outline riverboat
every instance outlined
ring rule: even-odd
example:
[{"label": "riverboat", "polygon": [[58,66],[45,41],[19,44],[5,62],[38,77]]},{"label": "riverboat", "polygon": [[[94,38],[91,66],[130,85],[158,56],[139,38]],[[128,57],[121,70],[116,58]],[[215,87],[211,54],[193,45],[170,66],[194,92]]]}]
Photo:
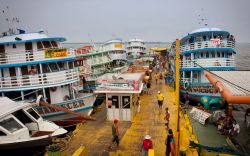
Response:
[{"label": "riverboat", "polygon": [[[76,112],[79,112],[85,115],[89,115],[91,113],[93,104],[96,98],[95,94],[87,94],[79,93],[76,88],[79,82],[79,68],[74,65],[74,62],[76,58],[74,49],[69,50],[63,47],[61,42],[65,41],[66,39],[62,37],[50,37],[43,31],[31,33],[27,33],[23,30],[18,29],[14,31],[4,32],[0,39],[0,74],[1,80],[0,91],[2,96],[5,96],[15,100],[24,101],[34,101],[39,95],[43,95],[45,101],[55,105],[69,109]],[[42,107],[36,107],[37,110],[44,118],[55,122],[62,121],[66,122],[69,126],[77,122],[81,122],[83,120],[78,120],[76,116],[73,116],[60,111],[55,110],[48,107],[40,106]]]},{"label": "riverboat", "polygon": [[[189,33],[185,36],[180,39],[180,76],[181,74],[180,83],[180,90],[182,101],[184,98],[184,96],[187,92],[191,101],[204,103],[205,102],[201,100],[203,96],[206,100],[204,101],[209,103],[209,105],[213,106],[213,104],[223,103],[222,98],[221,100],[220,95],[209,82],[205,76],[203,70],[220,71],[228,71],[236,69],[235,62],[235,57],[236,52],[235,47],[235,40],[233,35],[226,31],[222,30],[218,28],[211,28],[205,27],[193,31]],[[170,71],[175,72],[175,47],[176,43],[174,41],[169,51],[170,57]]]}]

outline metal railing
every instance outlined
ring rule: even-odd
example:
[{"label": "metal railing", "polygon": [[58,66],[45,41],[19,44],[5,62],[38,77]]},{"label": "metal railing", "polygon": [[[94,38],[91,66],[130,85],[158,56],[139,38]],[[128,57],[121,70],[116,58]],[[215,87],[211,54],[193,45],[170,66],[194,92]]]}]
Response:
[{"label": "metal railing", "polygon": [[108,57],[109,56],[103,56],[105,57],[100,57],[91,59],[87,59],[86,63],[89,65],[93,66],[94,65],[99,64],[103,64],[107,63],[111,61]]},{"label": "metal railing", "polygon": [[188,68],[199,67],[199,65],[203,67],[235,67],[235,60],[232,58],[217,58],[215,59],[197,59],[193,61],[189,60],[186,60],[180,61],[180,67],[183,68]]},{"label": "metal railing", "polygon": [[78,81],[79,79],[79,73],[78,69],[70,69],[68,70],[61,71],[50,73],[39,74],[33,75],[24,75],[20,76],[4,77],[0,77],[0,90],[23,90],[23,88],[27,88],[32,89],[33,87],[38,88],[46,86],[53,86],[55,85],[68,83],[74,81]]},{"label": "metal railing", "polygon": [[186,51],[199,49],[208,48],[235,48],[235,41],[221,40],[219,44],[215,44],[211,41],[203,41],[191,43],[183,45],[180,48],[180,52],[184,52]]},{"label": "metal railing", "polygon": [[45,51],[44,49],[40,49],[36,51],[22,51],[12,52],[0,55],[0,64],[6,64],[21,63],[37,61],[41,61],[55,59],[62,58],[73,57],[75,56],[75,52],[72,50],[68,50],[65,48],[56,48],[58,49],[52,48],[54,49],[45,49],[48,50],[64,50],[68,53],[67,54],[66,56],[62,56],[56,57],[46,58]]}]

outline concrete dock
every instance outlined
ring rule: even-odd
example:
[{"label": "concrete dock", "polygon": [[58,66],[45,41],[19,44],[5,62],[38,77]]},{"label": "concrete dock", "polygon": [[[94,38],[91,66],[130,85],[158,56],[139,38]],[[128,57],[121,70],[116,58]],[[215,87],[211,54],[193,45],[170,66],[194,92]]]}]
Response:
[{"label": "concrete dock", "polygon": [[[97,119],[97,121],[89,121],[80,126],[79,132],[73,137],[68,148],[61,154],[64,156],[72,155],[74,151],[82,145],[86,147],[88,151],[88,156],[100,156],[111,155],[118,151],[121,155],[132,156],[136,156],[140,155],[142,142],[144,136],[148,134],[152,137],[155,155],[159,156],[163,156],[165,153],[165,145],[164,141],[166,137],[167,133],[164,124],[164,111],[165,107],[169,107],[170,114],[170,126],[175,132],[176,128],[176,118],[177,106],[173,104],[174,96],[174,91],[169,87],[162,82],[157,84],[153,81],[151,86],[152,94],[143,94],[141,97],[141,110],[139,114],[138,112],[132,122],[125,122],[123,121],[119,122],[119,126],[120,136],[121,139],[119,148],[116,148],[109,150],[109,146],[111,142],[112,136],[111,128],[112,122],[106,120],[106,108],[104,103],[102,106],[101,111],[94,115]],[[165,97],[162,112],[160,113],[157,102],[156,96],[159,89],[163,93]]]}]

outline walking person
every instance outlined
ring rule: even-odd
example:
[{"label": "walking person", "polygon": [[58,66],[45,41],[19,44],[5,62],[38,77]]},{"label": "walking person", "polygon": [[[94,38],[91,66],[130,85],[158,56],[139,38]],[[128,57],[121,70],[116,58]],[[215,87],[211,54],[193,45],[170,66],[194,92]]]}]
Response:
[{"label": "walking person", "polygon": [[163,79],[163,73],[161,72],[159,76],[159,82],[162,83]]},{"label": "walking person", "polygon": [[187,91],[185,95],[184,94],[185,104],[185,108],[189,108],[189,95]]},{"label": "walking person", "polygon": [[137,111],[139,114],[140,110],[140,97],[138,97],[137,102],[138,108],[137,106]]},{"label": "walking person", "polygon": [[151,138],[151,136],[150,135],[146,135],[144,138],[142,145],[142,156],[148,156],[148,150],[153,148],[153,144]]},{"label": "walking person", "polygon": [[166,156],[170,156],[169,155],[171,152],[171,156],[175,156],[175,145],[173,133],[171,128],[170,130],[169,128],[168,135],[165,141],[166,147]]},{"label": "walking person", "polygon": [[118,125],[118,121],[119,120],[115,119],[112,126],[112,135],[113,137],[111,145],[110,144],[109,149],[112,149],[113,144],[116,143],[118,149],[119,145],[119,134]]},{"label": "walking person", "polygon": [[163,103],[164,99],[164,95],[159,91],[158,92],[157,98],[159,109],[159,113],[161,113]]},{"label": "walking person", "polygon": [[156,84],[158,83],[159,75],[157,71],[154,76],[154,77]]},{"label": "walking person", "polygon": [[168,107],[166,107],[165,110],[165,115],[164,120],[165,118],[165,123],[166,129],[169,129],[169,125],[170,113],[168,109]]}]

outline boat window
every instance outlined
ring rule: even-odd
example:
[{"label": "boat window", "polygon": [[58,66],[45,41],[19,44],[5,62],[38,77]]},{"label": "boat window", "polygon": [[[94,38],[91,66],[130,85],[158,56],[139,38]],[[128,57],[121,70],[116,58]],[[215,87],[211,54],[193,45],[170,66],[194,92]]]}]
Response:
[{"label": "boat window", "polygon": [[225,57],[224,52],[222,52],[222,57]]},{"label": "boat window", "polygon": [[122,107],[125,108],[130,108],[130,96],[122,96]]},{"label": "boat window", "polygon": [[215,56],[215,52],[211,52],[212,56],[213,59]]},{"label": "boat window", "polygon": [[206,58],[209,58],[209,52],[206,52]]},{"label": "boat window", "polygon": [[220,57],[220,52],[217,52],[217,57]]},{"label": "boat window", "polygon": [[43,49],[43,46],[41,42],[39,42],[41,41],[37,42],[37,49]]},{"label": "boat window", "polygon": [[203,40],[206,41],[207,40],[207,36],[203,36]]},{"label": "boat window", "polygon": [[0,136],[6,136],[7,134],[2,131],[0,131]]},{"label": "boat window", "polygon": [[56,63],[52,63],[48,65],[50,66],[50,68],[52,71],[53,72],[59,71],[58,66],[57,67]]},{"label": "boat window", "polygon": [[45,48],[51,48],[52,47],[50,41],[42,41],[43,44]]},{"label": "boat window", "polygon": [[73,69],[73,62],[68,62],[69,69]]},{"label": "boat window", "polygon": [[13,44],[12,47],[15,48],[16,48],[16,44]]},{"label": "boat window", "polygon": [[119,108],[119,103],[118,96],[112,96],[112,105],[116,107],[114,108]]},{"label": "boat window", "polygon": [[24,124],[33,122],[29,116],[26,116],[28,115],[24,113],[23,110],[19,110],[11,114],[13,115]]},{"label": "boat window", "polygon": [[201,58],[203,58],[203,53],[200,53]]},{"label": "boat window", "polygon": [[228,53],[228,58],[232,58],[232,53]]},{"label": "boat window", "polygon": [[11,117],[11,118],[6,119],[0,122],[0,126],[1,126],[12,133],[18,130],[23,128],[15,119]]},{"label": "boat window", "polygon": [[51,41],[52,46],[54,47],[58,47],[57,42],[55,41]]},{"label": "boat window", "polygon": [[37,120],[41,117],[31,108],[27,110],[28,113]]},{"label": "boat window", "polygon": [[43,73],[47,73],[51,71],[50,70],[47,64],[42,64],[42,69]]}]

